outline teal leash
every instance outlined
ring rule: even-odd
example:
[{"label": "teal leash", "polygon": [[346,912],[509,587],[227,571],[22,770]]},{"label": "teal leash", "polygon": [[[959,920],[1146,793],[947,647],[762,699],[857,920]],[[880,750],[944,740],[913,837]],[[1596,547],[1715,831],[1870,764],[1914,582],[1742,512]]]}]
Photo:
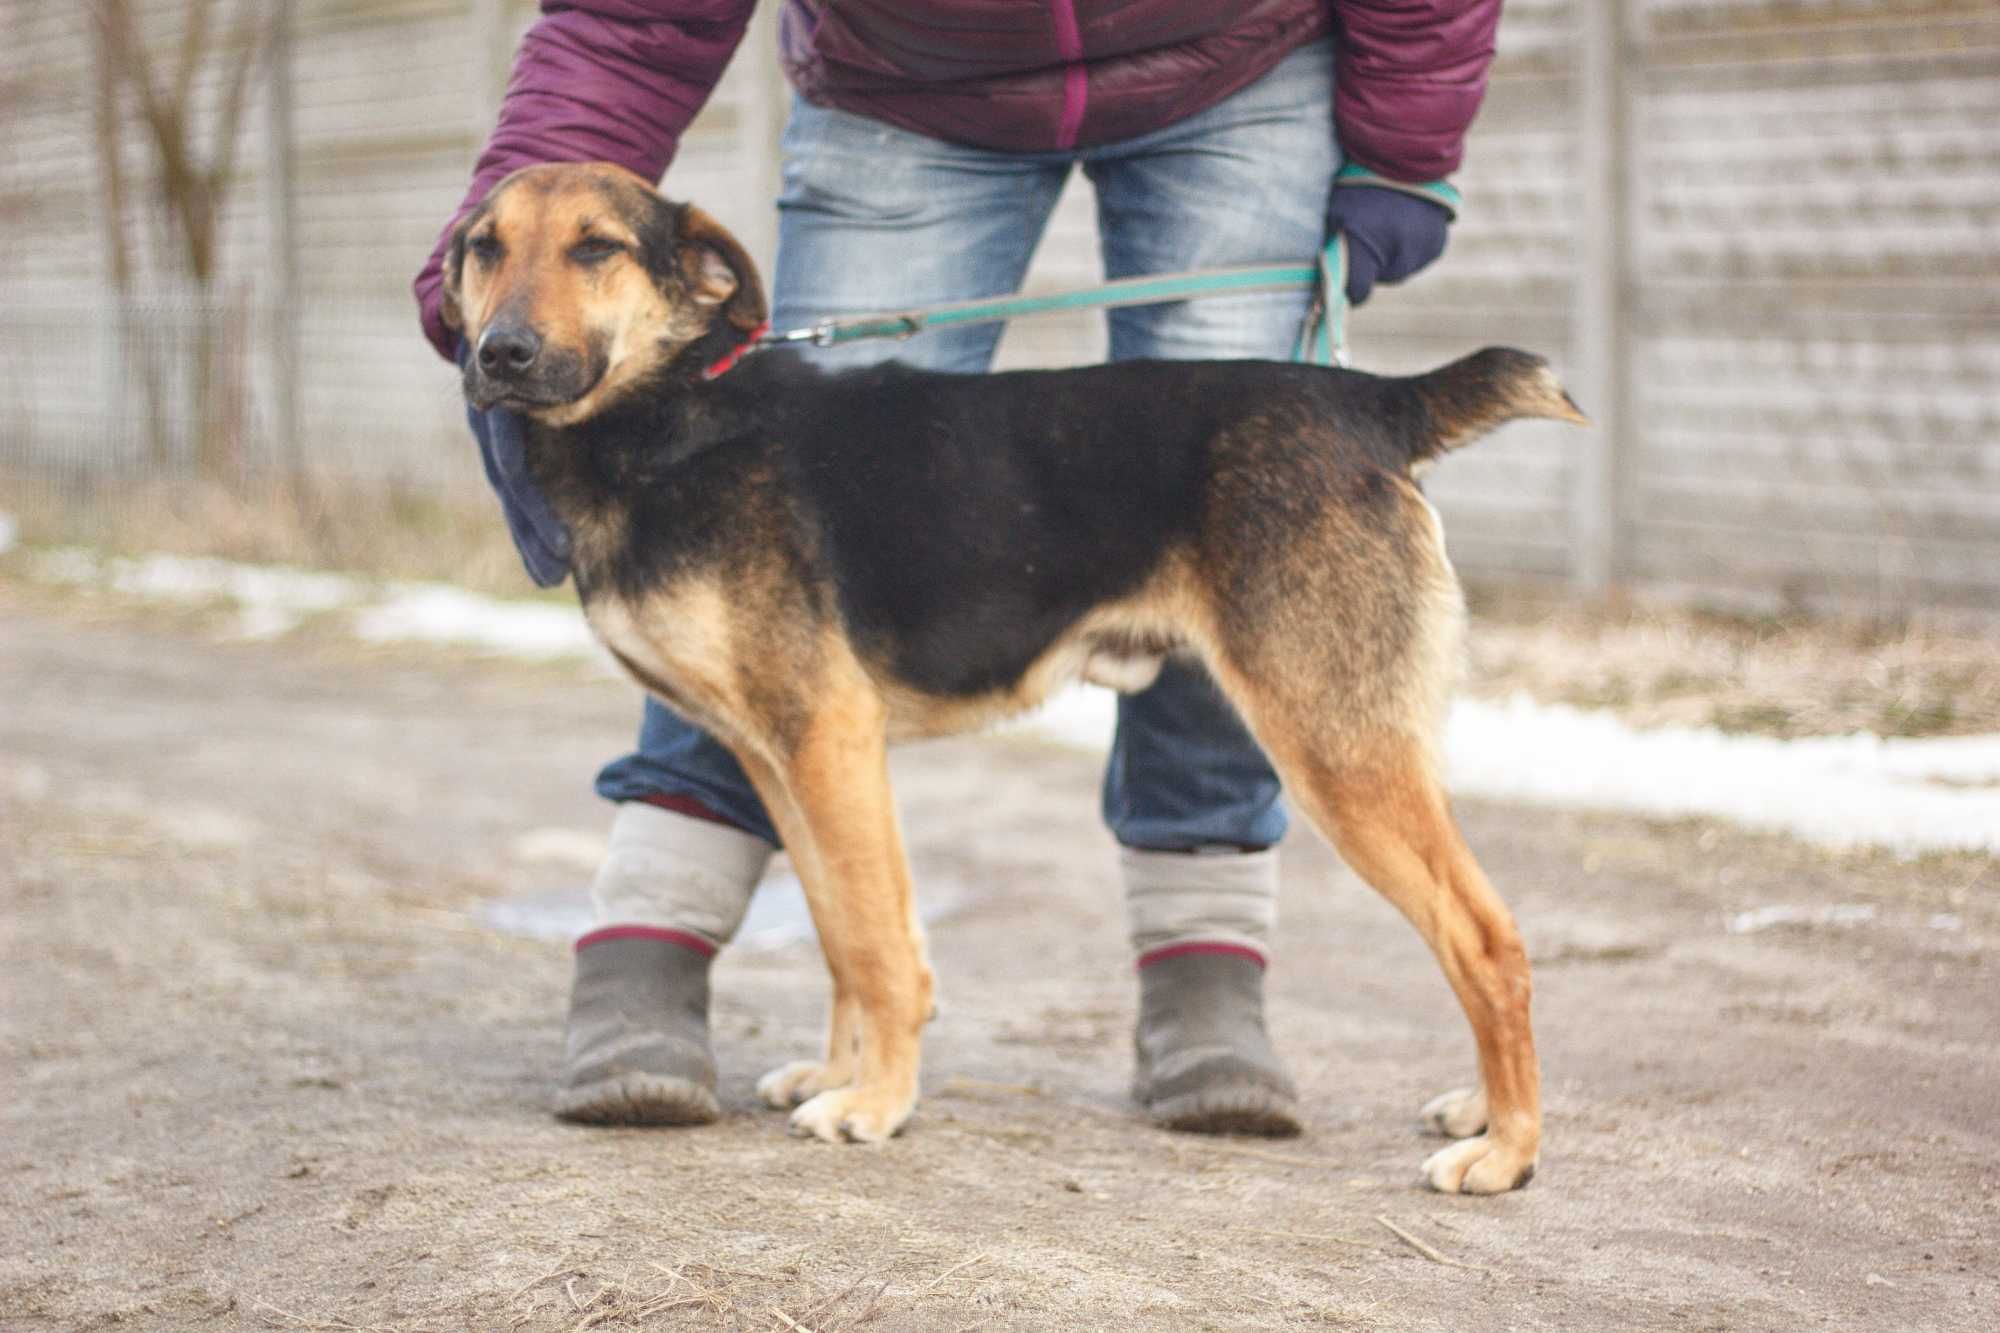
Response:
[{"label": "teal leash", "polygon": [[[1036,296],[1022,295],[831,319],[782,333],[763,335],[752,346],[758,348],[804,343],[823,348],[874,338],[906,339],[931,329],[961,327],[1066,311],[1158,304],[1226,295],[1311,291],[1312,303],[1294,345],[1293,360],[1327,366],[1349,365],[1346,340],[1348,249],[1344,234],[1335,234],[1312,264],[1211,269],[1114,281],[1094,287]],[[1337,172],[1336,183],[1399,190],[1438,205],[1455,218],[1464,205],[1460,193],[1447,180],[1415,183],[1392,180],[1350,161]]]},{"label": "teal leash", "polygon": [[1294,346],[1293,360],[1328,366],[1348,365],[1345,334],[1347,254],[1345,236],[1336,234],[1313,264],[1223,268],[1119,280],[1093,287],[1035,296],[1019,295],[831,319],[759,339],[758,348],[807,343],[817,347],[833,347],[867,339],[907,339],[930,330],[983,324],[1067,311],[1158,304],[1218,296],[1309,291],[1314,298]]}]

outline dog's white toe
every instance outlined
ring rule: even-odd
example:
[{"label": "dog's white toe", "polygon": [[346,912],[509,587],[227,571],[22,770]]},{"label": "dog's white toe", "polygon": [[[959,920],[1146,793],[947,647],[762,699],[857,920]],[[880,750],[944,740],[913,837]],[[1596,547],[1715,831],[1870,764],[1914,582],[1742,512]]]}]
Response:
[{"label": "dog's white toe", "polygon": [[1481,1133],[1487,1127],[1488,1115],[1487,1101],[1483,1088],[1454,1089],[1434,1098],[1423,1106],[1420,1115],[1425,1125],[1433,1131],[1454,1139],[1465,1139]]},{"label": "dog's white toe", "polygon": [[822,1063],[810,1061],[793,1061],[767,1073],[757,1081],[756,1093],[767,1105],[783,1110],[798,1105],[834,1086],[827,1081],[826,1068]]}]

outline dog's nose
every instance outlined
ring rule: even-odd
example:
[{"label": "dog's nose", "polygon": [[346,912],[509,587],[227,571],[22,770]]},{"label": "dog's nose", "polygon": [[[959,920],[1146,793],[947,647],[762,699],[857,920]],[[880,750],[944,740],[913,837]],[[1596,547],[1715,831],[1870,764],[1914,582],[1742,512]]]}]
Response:
[{"label": "dog's nose", "polygon": [[524,372],[535,362],[543,342],[535,332],[523,325],[492,326],[481,335],[478,345],[478,359],[482,370],[491,375],[505,376]]}]

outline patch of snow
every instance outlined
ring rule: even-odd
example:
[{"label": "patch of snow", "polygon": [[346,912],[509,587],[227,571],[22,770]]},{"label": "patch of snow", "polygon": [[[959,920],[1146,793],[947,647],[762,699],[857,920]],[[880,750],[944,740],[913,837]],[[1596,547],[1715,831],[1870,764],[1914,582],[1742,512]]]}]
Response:
[{"label": "patch of snow", "polygon": [[19,526],[12,514],[0,510],[0,556],[14,549],[18,541]]},{"label": "patch of snow", "polygon": [[34,575],[48,582],[73,585],[93,583],[99,579],[101,566],[96,554],[83,548],[63,547],[50,549],[37,553],[31,567]]},{"label": "patch of snow", "polygon": [[0,757],[0,795],[24,802],[38,802],[46,798],[54,786],[47,768],[29,761],[11,760]]},{"label": "patch of snow", "polygon": [[185,604],[230,603],[239,611],[238,635],[251,639],[273,638],[288,632],[309,616],[350,606],[366,595],[366,584],[345,576],[274,566],[255,566],[216,559],[159,555],[137,558],[99,558],[95,553],[75,548],[58,548],[41,553],[35,564],[36,574],[49,581],[70,584],[101,584],[120,594],[146,600]]},{"label": "patch of snow", "polygon": [[151,600],[197,603],[224,600],[269,614],[290,614],[301,617],[349,606],[365,595],[366,585],[350,577],[276,566],[264,567],[206,558],[152,556],[141,559],[113,559],[107,563],[108,583],[114,591]]},{"label": "patch of snow", "polygon": [[239,635],[264,639],[288,632],[308,616],[352,609],[352,631],[366,642],[421,642],[462,646],[529,660],[600,657],[591,633],[575,607],[556,603],[504,601],[439,583],[396,583],[384,588],[348,576],[274,566],[257,566],[216,559],[157,555],[140,559],[102,558],[87,550],[60,548],[40,553],[34,567],[38,576],[51,582],[102,585],[128,597],[183,604],[229,603],[240,612]]},{"label": "patch of snow", "polygon": [[560,827],[542,827],[528,830],[514,839],[510,849],[514,859],[529,864],[559,866],[588,874],[594,873],[606,854],[608,841],[602,832]]},{"label": "patch of snow", "polygon": [[[1869,734],[1787,741],[1702,728],[1635,729],[1613,714],[1545,704],[1520,696],[1501,704],[1465,699],[1452,708],[1444,744],[1450,788],[1455,795],[1552,807],[1631,813],[1662,819],[1693,817],[1722,819],[1837,849],[1876,846],[1907,855],[1938,851],[2000,852],[2000,801],[1992,792],[1933,785],[1940,781],[1978,782],[2000,772],[2000,736],[1886,740]],[[1108,748],[1116,707],[1110,691],[1078,686],[1013,725],[1023,732],[1099,754]]]},{"label": "patch of snow", "polygon": [[[1613,714],[1546,705],[1519,696],[1501,704],[1462,699],[1451,714],[1444,745],[1451,790],[1458,795],[1543,806],[1632,813],[1654,818],[1712,817],[1834,848],[1877,846],[1908,855],[1937,851],[2000,853],[2000,798],[1979,785],[2000,782],[2000,736],[1906,739],[1858,735],[1787,741],[1680,726],[1638,731]],[[36,553],[32,569],[48,582],[105,584],[126,595],[188,603],[231,602],[242,616],[239,632],[256,638],[282,634],[310,615],[349,609],[352,632],[366,641],[444,643],[527,660],[607,659],[573,605],[493,599],[444,584],[400,583],[384,589],[346,576],[194,558],[101,559],[89,550],[55,549]],[[1008,728],[1097,754],[1108,750],[1115,718],[1115,697],[1103,688],[1078,686]]]},{"label": "patch of snow", "polygon": [[298,626],[302,618],[298,613],[274,606],[251,604],[238,608],[235,634],[241,639],[254,641],[280,638]]},{"label": "patch of snow", "polygon": [[1829,771],[1880,775],[1899,781],[1972,784],[2000,782],[2000,737],[1978,736],[1915,739],[1886,738],[1864,733],[1833,737],[1806,738],[1788,742],[1794,754],[1810,762],[1823,763]]},{"label": "patch of snow", "polygon": [[522,897],[485,901],[474,908],[473,917],[480,923],[502,933],[524,938],[568,942],[589,931],[595,923],[594,909],[587,891],[581,888],[565,888]]},{"label": "patch of snow", "polygon": [[1778,926],[1793,925],[1824,926],[1850,926],[1873,921],[1877,914],[1875,906],[1864,904],[1843,904],[1813,907],[1801,906],[1771,906],[1731,915],[1724,924],[1727,933],[1739,935],[1759,933]]},{"label": "patch of snow", "polygon": [[778,868],[765,878],[756,889],[737,933],[732,940],[732,948],[752,952],[769,952],[814,939],[816,935],[802,884],[793,871]]},{"label": "patch of snow", "polygon": [[1108,753],[1116,723],[1116,692],[1100,686],[1079,684],[1054,694],[1038,709],[1002,723],[1001,730],[1029,735],[1063,746],[1093,753]]},{"label": "patch of snow", "polygon": [[354,632],[368,642],[410,641],[471,647],[507,656],[533,660],[597,657],[601,652],[580,612],[575,606],[535,602],[506,602],[442,584],[393,584],[384,600],[358,610],[353,617]]},{"label": "patch of snow", "polygon": [[1962,920],[1959,915],[1952,913],[1939,913],[1931,916],[1927,923],[1930,929],[1944,931],[1958,931],[1962,929]]},{"label": "patch of snow", "polygon": [[[757,886],[739,929],[731,942],[732,950],[752,953],[773,951],[817,939],[809,905],[801,881],[787,863],[779,862]],[[967,895],[948,886],[929,884],[916,903],[920,920],[929,927],[938,924],[963,906]]]},{"label": "patch of snow", "polygon": [[255,823],[230,811],[203,805],[172,805],[148,811],[149,817],[164,833],[187,849],[201,851],[229,851],[248,847],[256,840],[259,830]]},{"label": "patch of snow", "polygon": [[1637,731],[1613,714],[1542,705],[1519,696],[1501,705],[1464,699],[1452,711],[1445,747],[1451,789],[1455,794],[1552,806],[1630,812],[1657,818],[1712,817],[1834,848],[1878,846],[1903,854],[1946,851],[2000,852],[2000,804],[1991,793],[1930,785],[1931,777],[1984,773],[2000,763],[2000,737],[1887,740],[1865,735],[1793,741],[1680,726]]}]

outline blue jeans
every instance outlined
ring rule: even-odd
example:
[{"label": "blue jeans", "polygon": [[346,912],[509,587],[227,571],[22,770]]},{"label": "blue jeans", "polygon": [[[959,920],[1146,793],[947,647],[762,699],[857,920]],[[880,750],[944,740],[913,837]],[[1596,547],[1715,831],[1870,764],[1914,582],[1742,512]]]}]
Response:
[{"label": "blue jeans", "polygon": [[[1257,83],[1209,110],[1144,137],[1071,153],[999,153],[943,142],[798,100],[785,130],[772,326],[787,330],[831,316],[987,297],[1017,291],[1069,172],[1079,163],[1096,188],[1103,266],[1110,279],[1216,266],[1309,261],[1322,244],[1330,186],[1341,161],[1332,126],[1332,46],[1322,42],[1297,51]],[[1120,844],[1171,851],[1213,844],[1264,847],[1279,841],[1287,827],[1276,775],[1229,705],[1198,664],[1171,660],[1151,689],[1120,697],[1117,728],[1103,787],[1103,817]],[[1302,293],[1253,295],[1115,310],[1109,313],[1110,359],[1288,358],[1308,301]],[[777,842],[768,818],[732,756],[712,739],[649,698],[636,753],[607,765],[596,783],[600,795],[619,802],[661,793],[690,796],[730,821]],[[988,370],[1001,332],[993,324],[808,353],[829,366],[853,366],[894,358],[937,370]]]}]

